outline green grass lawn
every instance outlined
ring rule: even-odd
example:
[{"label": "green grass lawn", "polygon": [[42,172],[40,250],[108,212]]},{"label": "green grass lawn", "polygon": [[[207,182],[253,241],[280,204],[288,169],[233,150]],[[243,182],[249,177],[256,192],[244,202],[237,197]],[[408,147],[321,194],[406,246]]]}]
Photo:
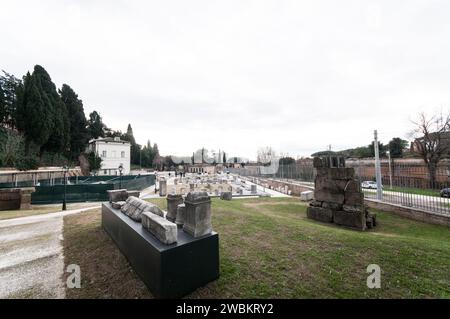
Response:
[{"label": "green grass lawn", "polygon": [[[296,198],[263,198],[226,201],[212,199],[213,227],[220,235],[220,278],[190,294],[187,298],[450,298],[450,232],[448,227],[426,224],[406,219],[387,213],[377,212],[379,224],[376,229],[360,232],[306,219],[306,206]],[[67,298],[152,298],[150,294],[108,236],[101,228],[100,211],[95,211],[65,217],[64,246],[65,264],[75,263],[81,265],[82,279],[82,289],[67,289]],[[366,285],[366,269],[369,264],[377,264],[382,268],[381,289],[368,289]],[[165,209],[165,199],[151,200]]]}]

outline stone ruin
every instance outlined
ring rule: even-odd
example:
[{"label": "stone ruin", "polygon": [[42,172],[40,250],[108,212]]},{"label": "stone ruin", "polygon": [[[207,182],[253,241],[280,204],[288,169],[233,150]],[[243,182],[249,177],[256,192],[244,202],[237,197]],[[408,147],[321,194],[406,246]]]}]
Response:
[{"label": "stone ruin", "polygon": [[24,188],[10,188],[0,189],[0,211],[5,210],[26,210],[31,209],[31,194],[35,191],[35,187],[28,187]]},{"label": "stone ruin", "polygon": [[354,169],[345,167],[345,159],[342,157],[315,157],[313,163],[316,172],[315,183],[314,198],[307,210],[307,217],[318,221],[331,223],[359,230],[363,230],[376,226],[376,214],[369,213],[364,203],[364,198],[359,181],[354,178]]},{"label": "stone ruin", "polygon": [[178,232],[178,228],[182,228],[183,231],[196,238],[212,233],[211,216],[211,202],[210,198],[206,192],[190,192],[186,197],[186,203],[181,194],[171,194],[167,195],[167,213],[163,212],[157,205],[151,203],[130,195],[139,195],[134,192],[130,192],[124,189],[108,191],[109,199],[112,208],[119,210],[133,220],[141,223],[143,227],[157,238],[161,242],[165,244],[171,244],[177,242]]}]

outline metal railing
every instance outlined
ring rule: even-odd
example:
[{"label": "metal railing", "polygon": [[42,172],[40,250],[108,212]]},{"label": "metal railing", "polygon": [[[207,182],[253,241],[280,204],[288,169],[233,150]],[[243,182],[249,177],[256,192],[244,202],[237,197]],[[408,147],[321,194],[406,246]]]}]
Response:
[{"label": "metal railing", "polygon": [[[440,166],[436,171],[436,177],[434,182],[431,182],[428,171],[425,165],[416,164],[403,164],[391,163],[390,168],[388,162],[384,160],[381,164],[382,186],[383,184],[382,199],[383,202],[405,206],[435,213],[445,214],[450,215],[450,168],[445,166]],[[279,165],[277,170],[268,174],[262,174],[256,167],[229,169],[231,173],[243,176],[249,176],[261,178],[270,178],[296,182],[313,183],[316,175],[311,162],[291,164],[289,165]],[[365,181],[375,181],[375,169],[373,164],[347,163],[347,167],[353,167],[355,171],[355,177],[359,180],[361,184]],[[362,188],[365,198],[376,200],[376,188]],[[445,189],[449,188],[447,193]]]}]

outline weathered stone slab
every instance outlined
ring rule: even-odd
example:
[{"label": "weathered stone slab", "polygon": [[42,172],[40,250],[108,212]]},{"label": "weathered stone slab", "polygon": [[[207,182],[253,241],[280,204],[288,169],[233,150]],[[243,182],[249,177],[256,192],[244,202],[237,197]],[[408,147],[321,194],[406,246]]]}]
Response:
[{"label": "weathered stone slab", "polygon": [[362,230],[366,229],[366,222],[365,213],[361,212],[353,212],[339,211],[335,211],[334,214],[334,223],[335,223],[339,225],[348,227],[360,230]]},{"label": "weathered stone slab", "polygon": [[326,202],[330,202],[334,203],[343,204],[345,198],[343,193],[332,193],[326,190],[315,190],[314,194],[314,198],[318,201]]},{"label": "weathered stone slab", "polygon": [[310,202],[310,206],[317,207],[322,207],[323,203],[323,202],[315,200],[314,200]]},{"label": "weathered stone slab", "polygon": [[353,206],[358,205],[363,205],[364,201],[364,194],[360,192],[356,192],[350,191],[344,193],[344,203],[347,205]]},{"label": "weathered stone slab", "polygon": [[342,210],[342,204],[335,203],[329,202],[323,202],[322,207],[325,208],[333,210]]},{"label": "weathered stone slab", "polygon": [[150,212],[143,212],[141,216],[141,220],[142,226],[152,234],[160,241],[165,244],[171,244],[177,242],[177,225],[174,223],[162,217],[157,215]]},{"label": "weathered stone slab", "polygon": [[146,211],[151,212],[162,217],[165,216],[163,212],[158,206],[135,197],[132,196],[127,199],[125,203],[121,208],[121,212],[128,216],[132,219],[139,222],[141,221],[141,214]]},{"label": "weathered stone slab", "polygon": [[224,200],[231,200],[232,198],[232,192],[230,191],[226,191],[228,192],[222,192],[220,196],[221,199]]},{"label": "weathered stone slab", "polygon": [[184,204],[179,204],[177,207],[177,212],[176,219],[175,223],[176,223],[178,227],[182,227],[184,223],[184,219],[186,208],[185,204],[183,203]]},{"label": "weathered stone slab", "polygon": [[[125,201],[129,197],[128,193],[126,189],[119,189],[115,190],[107,190],[107,192],[109,200],[110,203],[114,202]],[[137,195],[136,197],[138,197]]]},{"label": "weathered stone slab", "polygon": [[300,193],[300,200],[303,201],[308,201],[313,200],[314,196],[314,192],[312,191],[304,191]]},{"label": "weathered stone slab", "polygon": [[311,206],[307,208],[307,217],[318,221],[332,223],[333,221],[333,212],[331,209],[327,209],[319,207],[317,207]]},{"label": "weathered stone slab", "polygon": [[177,209],[178,205],[183,203],[183,199],[181,194],[168,194],[166,199],[167,201],[167,213],[166,217],[169,221],[174,222],[175,222],[177,215]]},{"label": "weathered stone slab", "polygon": [[140,195],[140,191],[127,191],[128,195],[128,197],[131,196],[138,197],[138,199]]},{"label": "weathered stone slab", "polygon": [[354,169],[352,168],[341,167],[338,167],[334,168],[318,168],[316,169],[318,177],[319,176],[326,176],[330,179],[353,179],[354,177]]},{"label": "weathered stone slab", "polygon": [[212,232],[211,218],[211,200],[206,192],[190,192],[186,197],[185,201],[185,205],[186,209],[184,219],[183,230],[194,237],[199,237],[203,236]]},{"label": "weathered stone slab", "polygon": [[125,201],[120,201],[116,202],[112,202],[111,205],[114,209],[121,209],[124,204],[125,204]]}]

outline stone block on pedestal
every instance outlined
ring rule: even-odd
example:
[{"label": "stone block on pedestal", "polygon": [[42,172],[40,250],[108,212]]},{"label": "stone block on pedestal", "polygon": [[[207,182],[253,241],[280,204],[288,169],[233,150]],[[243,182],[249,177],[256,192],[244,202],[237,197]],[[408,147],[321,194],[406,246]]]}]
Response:
[{"label": "stone block on pedestal", "polygon": [[167,201],[167,212],[166,217],[169,221],[174,222],[175,222],[177,214],[177,209],[178,205],[183,203],[183,199],[181,194],[168,194],[166,199]]},{"label": "stone block on pedestal", "polygon": [[185,203],[185,214],[184,219],[183,230],[194,237],[200,237],[212,233],[211,216],[211,200],[206,192],[191,192],[186,196]]},{"label": "stone block on pedestal", "polygon": [[167,245],[175,243],[177,240],[177,228],[176,224],[162,217],[157,215],[150,212],[143,212],[141,218],[141,222],[142,226],[157,238],[161,242]]}]

